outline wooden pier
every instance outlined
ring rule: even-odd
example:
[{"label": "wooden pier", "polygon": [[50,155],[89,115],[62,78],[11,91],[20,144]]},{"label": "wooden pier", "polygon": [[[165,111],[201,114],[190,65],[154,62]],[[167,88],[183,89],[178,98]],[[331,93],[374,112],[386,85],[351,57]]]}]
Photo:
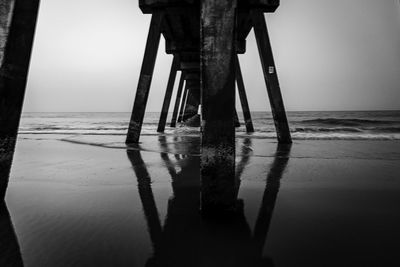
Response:
[{"label": "wooden pier", "polygon": [[139,5],[144,14],[152,14],[152,21],[142,67],[147,71],[141,72],[127,138],[127,144],[139,142],[141,128],[143,121],[152,74],[160,36],[164,36],[166,44],[166,53],[173,55],[173,61],[159,124],[158,132],[164,131],[173,88],[177,70],[182,72],[172,119],[171,127],[176,127],[176,121],[188,121],[198,113],[199,105],[201,105],[201,179],[202,211],[207,214],[235,211],[235,127],[238,123],[235,107],[235,82],[236,82],[242,107],[247,132],[254,132],[249,106],[238,57],[246,52],[246,39],[251,30],[254,29],[268,94],[279,143],[291,143],[291,138],[267,29],[264,13],[273,12],[279,7],[279,1],[271,0],[256,0],[252,1],[236,0],[215,1],[211,0],[196,1],[192,0],[140,0]]},{"label": "wooden pier", "polygon": [[[235,84],[237,84],[247,132],[254,131],[238,56],[246,52],[246,39],[251,30],[254,29],[275,125],[279,143],[291,143],[291,138],[264,15],[267,12],[273,12],[279,7],[279,0],[139,0],[139,6],[143,12],[152,16],[135,98],[126,140],[127,145],[139,142],[141,130],[152,81],[157,54],[161,37],[164,37],[166,45],[165,52],[173,56],[172,64],[157,131],[164,132],[176,78],[180,71],[180,81],[173,111],[173,116],[170,126],[175,128],[178,122],[188,122],[198,114],[201,105],[201,192],[202,196],[201,209],[206,214],[230,212],[235,210],[235,128],[238,124],[237,113],[235,109]],[[7,186],[9,172],[21,113],[39,4],[39,0],[3,0],[0,4],[0,57],[1,63],[0,78],[0,192],[3,197]]]}]

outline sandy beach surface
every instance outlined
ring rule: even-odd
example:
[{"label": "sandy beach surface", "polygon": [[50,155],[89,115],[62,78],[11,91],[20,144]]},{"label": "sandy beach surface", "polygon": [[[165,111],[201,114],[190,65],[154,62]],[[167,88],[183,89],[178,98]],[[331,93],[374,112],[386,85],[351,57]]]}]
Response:
[{"label": "sandy beach surface", "polygon": [[296,140],[291,148],[278,146],[274,139],[252,138],[237,138],[237,177],[241,180],[238,201],[244,208],[235,220],[203,220],[199,213],[199,138],[195,136],[143,136],[141,145],[127,150],[123,144],[123,136],[80,136],[34,135],[24,134],[19,137],[6,198],[6,206],[2,207],[2,214],[9,212],[10,217],[2,216],[2,236],[6,236],[10,245],[7,255],[9,261],[23,262],[24,266],[178,266],[400,266],[399,250],[400,230],[400,141],[342,140]]}]

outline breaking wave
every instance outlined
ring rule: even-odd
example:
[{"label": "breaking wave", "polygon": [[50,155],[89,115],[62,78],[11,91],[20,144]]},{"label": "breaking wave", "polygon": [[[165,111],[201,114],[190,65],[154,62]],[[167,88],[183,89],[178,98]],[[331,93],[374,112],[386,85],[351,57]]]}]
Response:
[{"label": "breaking wave", "polygon": [[332,125],[353,126],[374,125],[388,125],[400,123],[399,121],[376,120],[366,119],[353,119],[333,118],[319,118],[317,119],[304,120],[300,122],[302,122],[308,124],[317,124]]}]

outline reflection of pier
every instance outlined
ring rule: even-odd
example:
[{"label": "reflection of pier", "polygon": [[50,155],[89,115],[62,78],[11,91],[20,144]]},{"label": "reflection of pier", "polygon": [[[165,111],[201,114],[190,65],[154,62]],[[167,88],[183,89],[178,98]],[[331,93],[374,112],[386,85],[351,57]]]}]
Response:
[{"label": "reflection of pier", "polygon": [[[146,266],[172,266],[177,267],[182,266],[246,266],[250,267],[259,266],[274,266],[272,260],[263,257],[263,250],[279,189],[281,179],[289,159],[290,146],[278,146],[276,154],[267,177],[267,182],[253,234],[244,214],[244,202],[236,197],[238,208],[235,216],[227,218],[222,217],[204,219],[199,212],[200,198],[199,194],[200,184],[198,167],[200,163],[198,157],[188,157],[178,160],[176,164],[171,158],[164,140],[160,140],[162,150],[161,155],[171,177],[171,183],[173,194],[169,201],[166,219],[163,225],[160,221],[151,187],[151,179],[146,169],[146,165],[142,158],[139,150],[128,151],[128,156],[131,162],[138,181],[138,188],[153,247],[153,255],[148,261]],[[244,151],[236,172],[238,180],[250,159],[250,154]],[[243,149],[251,145],[251,140],[245,138]]]},{"label": "reflection of pier", "polygon": [[6,204],[2,201],[0,204],[0,266],[21,267],[23,266],[23,261],[21,255],[20,249],[17,238],[15,234],[14,229]]}]

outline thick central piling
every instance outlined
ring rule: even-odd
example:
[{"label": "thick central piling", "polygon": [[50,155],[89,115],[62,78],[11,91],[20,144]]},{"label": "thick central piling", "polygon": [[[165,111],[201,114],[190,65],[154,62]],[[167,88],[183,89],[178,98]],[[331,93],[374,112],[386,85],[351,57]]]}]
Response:
[{"label": "thick central piling", "polygon": [[235,126],[234,122],[235,112],[235,46],[236,0],[203,0],[201,4],[201,86],[202,108],[201,186],[201,210],[204,215],[215,214],[219,215],[234,212],[236,200],[235,193]]}]

